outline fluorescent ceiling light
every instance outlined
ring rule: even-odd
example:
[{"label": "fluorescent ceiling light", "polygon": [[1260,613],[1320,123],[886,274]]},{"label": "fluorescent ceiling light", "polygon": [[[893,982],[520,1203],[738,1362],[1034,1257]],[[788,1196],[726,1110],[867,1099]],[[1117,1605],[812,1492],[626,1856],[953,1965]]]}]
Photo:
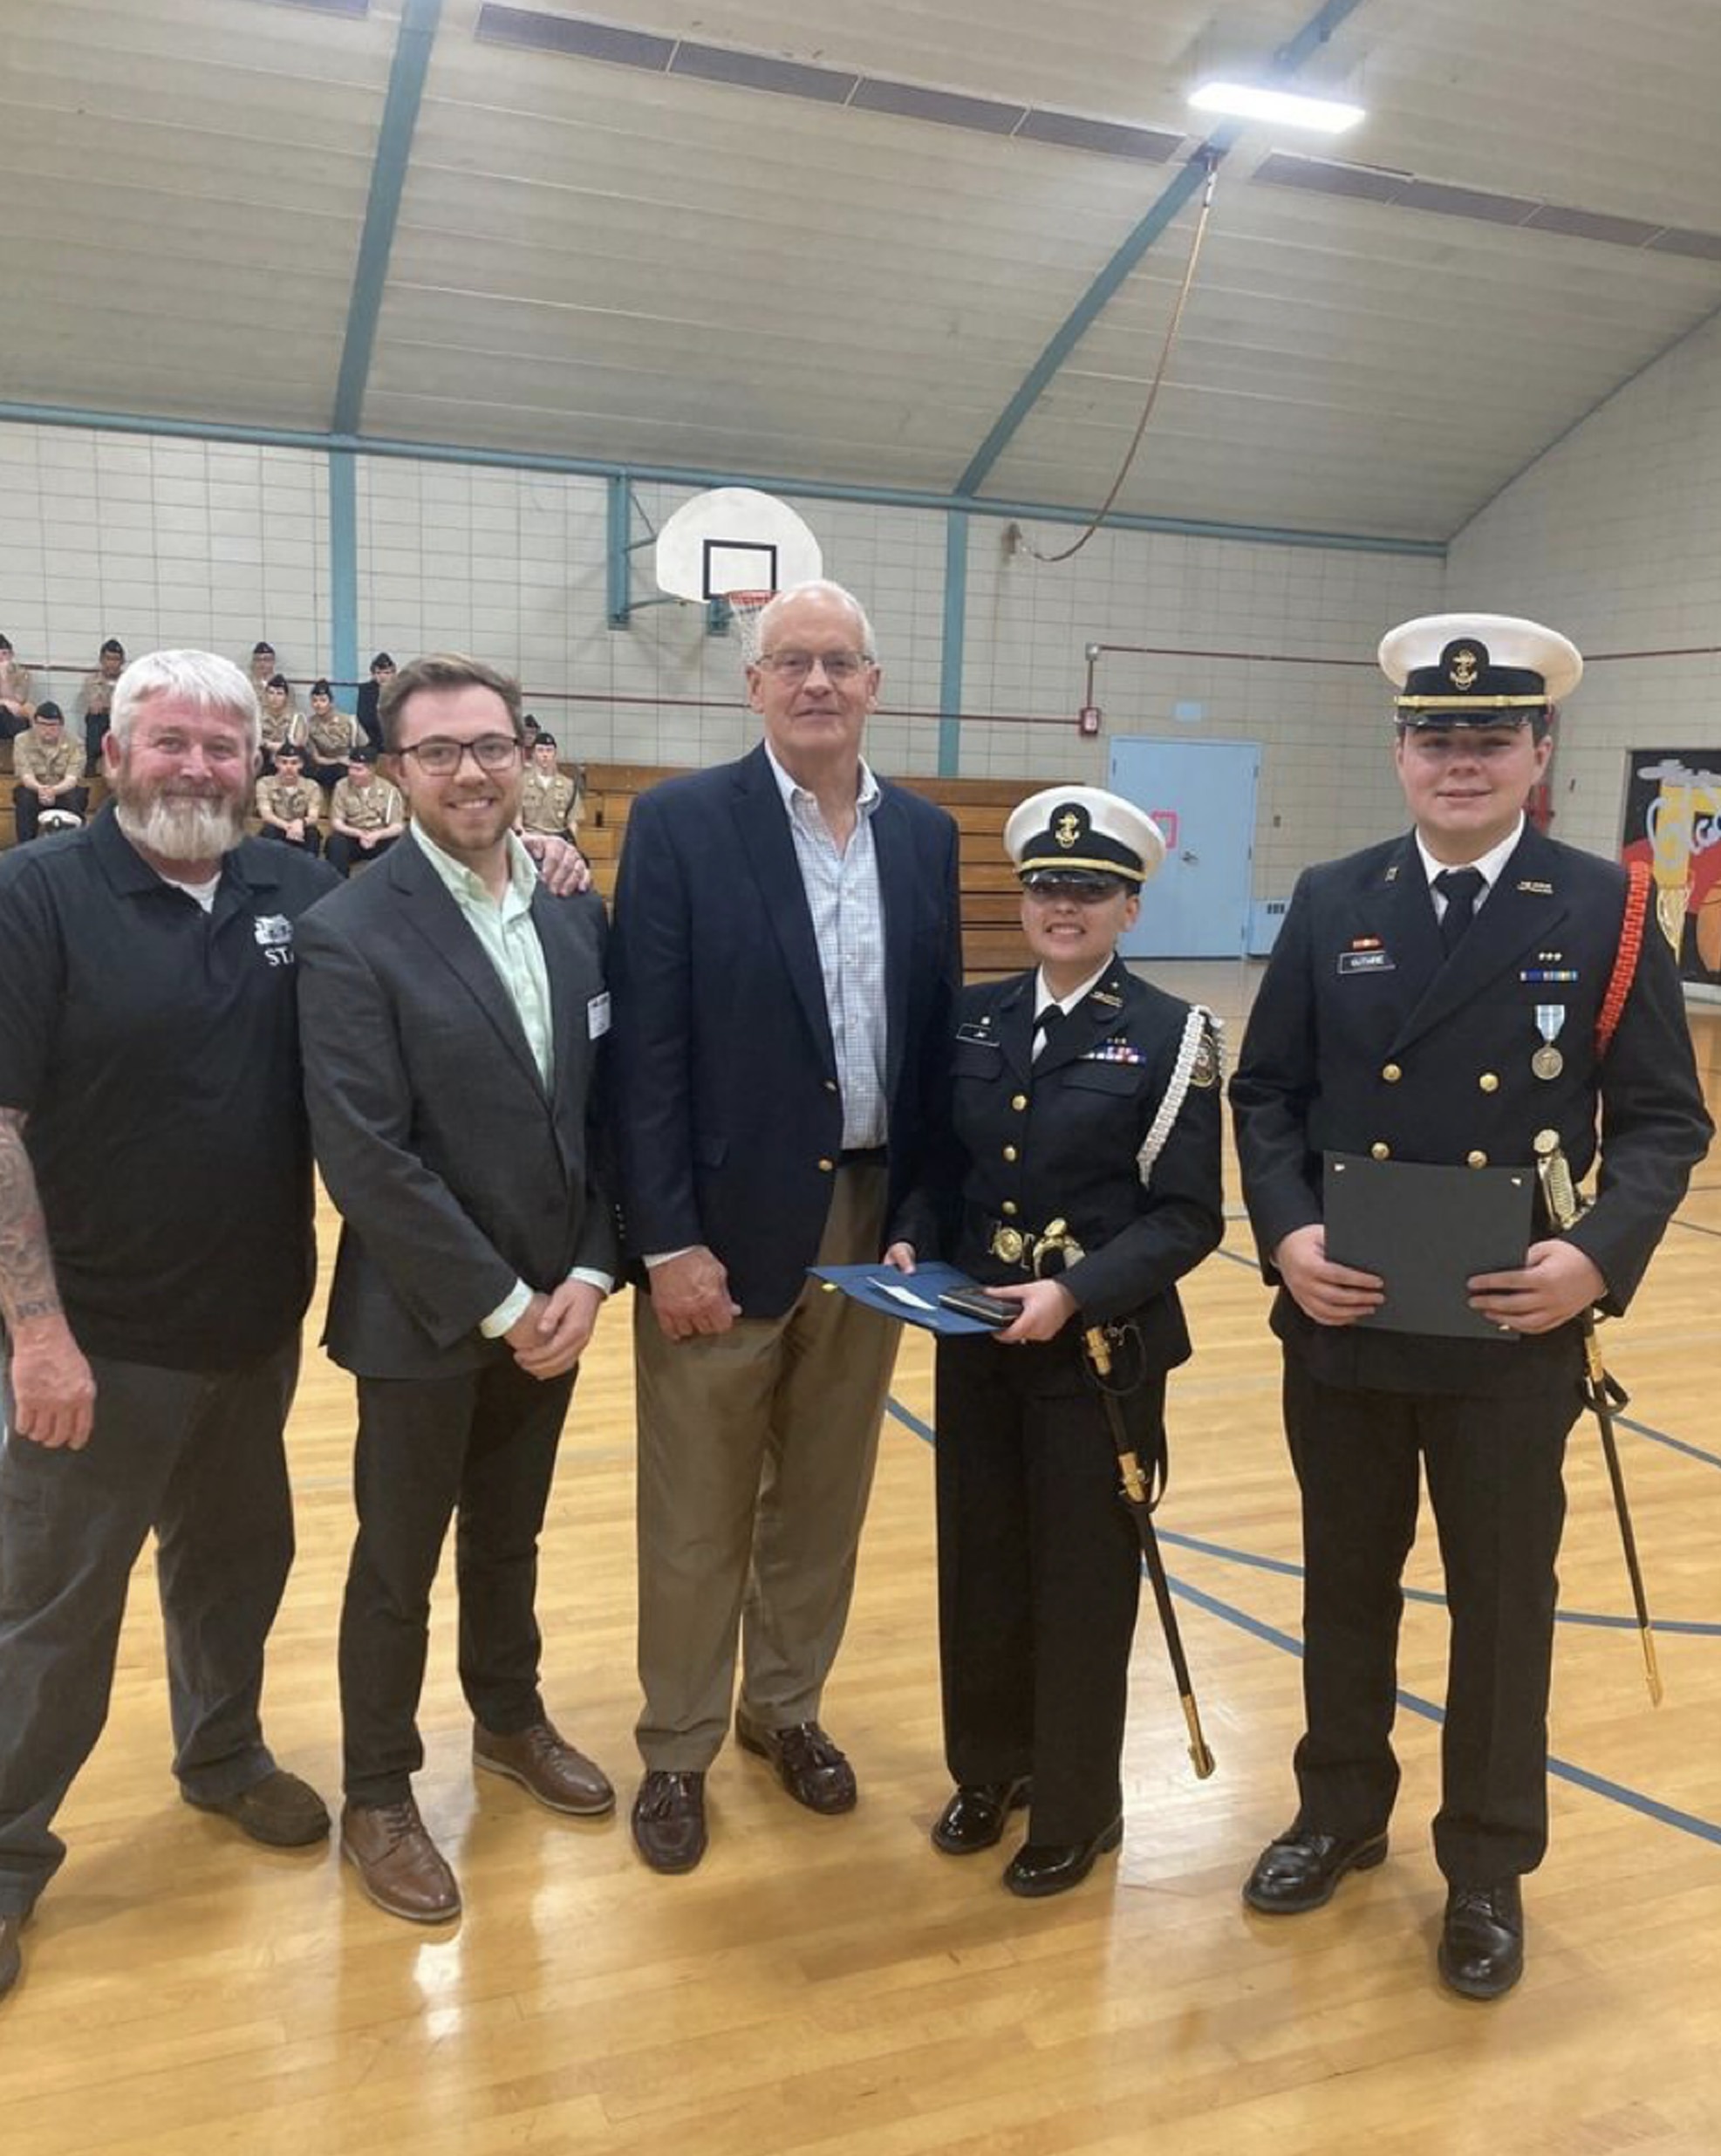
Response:
[{"label": "fluorescent ceiling light", "polygon": [[1241,83],[1217,80],[1206,82],[1190,93],[1187,102],[1196,109],[1246,119],[1274,121],[1331,134],[1342,133],[1365,117],[1364,109],[1354,105]]}]

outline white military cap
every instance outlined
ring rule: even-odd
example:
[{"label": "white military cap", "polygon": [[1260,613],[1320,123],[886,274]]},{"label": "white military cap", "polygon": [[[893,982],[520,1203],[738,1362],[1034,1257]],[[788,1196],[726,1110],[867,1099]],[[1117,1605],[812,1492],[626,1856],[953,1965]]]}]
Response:
[{"label": "white military cap", "polygon": [[1525,618],[1484,613],[1453,613],[1419,617],[1390,630],[1380,644],[1377,658],[1383,672],[1401,693],[1395,700],[1400,723],[1412,727],[1501,724],[1538,715],[1567,696],[1581,678],[1583,661],[1574,645],[1558,632]]},{"label": "white military cap", "polygon": [[1153,820],[1136,805],[1103,789],[1082,785],[1047,788],[1030,796],[1014,810],[1005,826],[1004,843],[1022,882],[1030,883],[1049,875],[1068,876],[1072,881],[1096,882],[1116,878],[1137,887],[1156,873],[1164,859],[1164,843]]}]

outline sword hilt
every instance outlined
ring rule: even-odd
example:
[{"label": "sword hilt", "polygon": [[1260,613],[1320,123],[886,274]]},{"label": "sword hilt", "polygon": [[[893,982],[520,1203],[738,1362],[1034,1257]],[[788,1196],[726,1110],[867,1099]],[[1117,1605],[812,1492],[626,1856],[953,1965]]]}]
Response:
[{"label": "sword hilt", "polygon": [[1561,1232],[1570,1229],[1581,1217],[1582,1208],[1558,1133],[1549,1129],[1538,1133],[1533,1141],[1538,1172],[1551,1218]]}]

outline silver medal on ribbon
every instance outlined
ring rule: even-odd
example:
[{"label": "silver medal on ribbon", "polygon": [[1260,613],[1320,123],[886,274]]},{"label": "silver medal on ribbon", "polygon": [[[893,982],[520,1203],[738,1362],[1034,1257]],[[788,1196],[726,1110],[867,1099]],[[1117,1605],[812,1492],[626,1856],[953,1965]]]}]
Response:
[{"label": "silver medal on ribbon", "polygon": [[1533,1054],[1530,1064],[1533,1073],[1539,1080],[1552,1081],[1560,1075],[1564,1067],[1563,1055],[1555,1043],[1566,1020],[1566,1007],[1562,1005],[1537,1005],[1535,1008],[1535,1022],[1543,1044]]}]

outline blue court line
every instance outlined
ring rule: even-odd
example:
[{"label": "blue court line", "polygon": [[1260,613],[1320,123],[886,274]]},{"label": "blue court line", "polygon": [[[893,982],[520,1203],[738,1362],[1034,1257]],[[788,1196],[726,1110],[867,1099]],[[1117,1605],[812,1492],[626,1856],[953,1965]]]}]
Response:
[{"label": "blue court line", "polygon": [[[1547,1761],[1548,1774],[1635,1812],[1721,1847],[1721,1823],[1707,1820],[1552,1755]],[[1175,1577],[1169,1583],[1172,1593],[1182,1601],[1301,1660],[1303,1644],[1293,1635]],[[1444,1710],[1432,1702],[1401,1689],[1395,1695],[1399,1706],[1438,1726],[1444,1725]],[[934,1441],[934,1431],[892,1395],[887,1398],[887,1409],[919,1438],[930,1444]],[[1282,1560],[1258,1559],[1267,1568],[1277,1568]],[[1186,1540],[1161,1530],[1161,1540]]]}]

